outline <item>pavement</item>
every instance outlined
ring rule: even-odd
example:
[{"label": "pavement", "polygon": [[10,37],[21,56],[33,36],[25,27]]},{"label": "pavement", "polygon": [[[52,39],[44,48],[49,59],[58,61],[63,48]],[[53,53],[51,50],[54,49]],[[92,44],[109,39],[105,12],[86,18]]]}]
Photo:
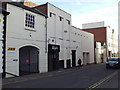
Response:
[{"label": "pavement", "polygon": [[2,79],[2,85],[6,85],[10,83],[16,82],[17,83],[18,82],[32,80],[36,78],[36,79],[40,78],[38,79],[43,78],[50,77],[60,75],[69,73],[81,70],[85,70],[96,67],[97,66],[103,65],[105,63],[100,64],[102,63],[98,64],[95,64],[89,65],[78,67],[74,67],[66,69],[61,69],[57,71],[53,71],[44,73],[36,73],[28,75],[19,76],[19,77],[5,78]]}]

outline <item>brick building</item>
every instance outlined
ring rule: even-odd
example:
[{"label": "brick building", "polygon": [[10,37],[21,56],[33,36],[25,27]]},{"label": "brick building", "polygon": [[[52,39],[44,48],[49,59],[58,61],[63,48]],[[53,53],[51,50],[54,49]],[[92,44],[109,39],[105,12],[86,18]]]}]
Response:
[{"label": "brick building", "polygon": [[93,23],[90,23],[81,25],[83,26],[83,30],[91,33],[94,34],[94,49],[95,53],[94,51],[95,57],[95,63],[104,62],[105,62],[107,57],[112,57],[117,56],[118,49],[117,47],[118,43],[117,36],[114,32],[114,29],[110,29],[112,28],[109,26],[105,26],[104,22],[97,22]]}]

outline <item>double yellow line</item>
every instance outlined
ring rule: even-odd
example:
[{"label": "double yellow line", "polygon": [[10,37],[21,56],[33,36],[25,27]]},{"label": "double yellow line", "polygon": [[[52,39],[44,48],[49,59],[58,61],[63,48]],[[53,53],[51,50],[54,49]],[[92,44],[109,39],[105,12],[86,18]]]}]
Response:
[{"label": "double yellow line", "polygon": [[84,90],[91,90],[99,86],[105,82],[107,80],[111,78],[117,74],[118,74],[118,71],[115,71],[115,72],[104,78],[94,84]]}]

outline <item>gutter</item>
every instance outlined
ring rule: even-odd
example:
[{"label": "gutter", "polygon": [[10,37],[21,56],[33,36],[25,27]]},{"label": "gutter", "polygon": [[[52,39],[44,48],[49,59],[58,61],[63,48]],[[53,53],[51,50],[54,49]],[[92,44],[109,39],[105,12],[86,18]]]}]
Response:
[{"label": "gutter", "polygon": [[47,53],[47,43],[48,45],[47,40],[47,18],[45,18],[45,29],[46,27],[45,36],[45,53]]}]

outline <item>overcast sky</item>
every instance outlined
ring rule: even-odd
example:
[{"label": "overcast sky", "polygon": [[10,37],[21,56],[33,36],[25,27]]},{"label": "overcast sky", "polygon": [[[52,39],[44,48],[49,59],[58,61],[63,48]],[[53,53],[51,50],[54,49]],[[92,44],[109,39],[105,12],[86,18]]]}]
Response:
[{"label": "overcast sky", "polygon": [[73,25],[79,28],[82,28],[82,24],[84,23],[97,22],[101,21],[105,21],[105,25],[107,26],[111,26],[113,28],[117,31],[118,27],[118,4],[119,0],[29,0],[37,4],[39,4],[39,5],[44,3],[49,2],[54,5],[58,7],[71,14],[72,16],[72,25]]}]

